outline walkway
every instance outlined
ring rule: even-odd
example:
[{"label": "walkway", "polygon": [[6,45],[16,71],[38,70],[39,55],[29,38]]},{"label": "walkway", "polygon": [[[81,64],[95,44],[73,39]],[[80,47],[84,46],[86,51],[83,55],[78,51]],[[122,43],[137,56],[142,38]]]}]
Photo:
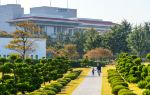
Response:
[{"label": "walkway", "polygon": [[83,82],[76,88],[72,94],[73,95],[101,95],[101,89],[102,81],[102,77],[99,77],[96,71],[94,77],[91,72],[91,70],[88,75],[89,76],[86,76]]}]

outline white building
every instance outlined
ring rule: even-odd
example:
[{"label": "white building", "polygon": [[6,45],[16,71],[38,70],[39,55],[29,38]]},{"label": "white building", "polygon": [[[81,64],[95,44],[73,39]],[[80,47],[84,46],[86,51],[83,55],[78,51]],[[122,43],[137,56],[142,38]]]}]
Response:
[{"label": "white building", "polygon": [[[34,40],[33,46],[36,47],[33,49],[36,49],[29,54],[26,54],[26,56],[27,56],[34,59],[41,59],[42,57],[46,57],[46,39],[30,39],[33,41]],[[7,49],[6,47],[9,43],[9,42],[14,39],[11,38],[0,38],[0,57],[8,57],[10,54],[15,53],[19,53],[13,50]]]},{"label": "white building", "polygon": [[[79,18],[77,18],[77,10],[75,9],[62,8],[54,7],[49,7],[45,6],[41,7],[35,7],[30,9],[30,14],[24,14],[24,8],[20,7],[22,6],[18,4],[9,4],[5,5],[0,5],[0,31],[7,31],[5,32],[11,33],[15,31],[16,29],[16,23],[22,22],[25,21],[31,21],[37,24],[42,30],[44,32],[49,36],[53,37],[51,38],[56,38],[57,34],[61,33],[60,32],[64,33],[68,33],[72,34],[73,32],[81,30],[87,28],[95,28],[97,31],[102,32],[108,31],[112,25],[114,25],[115,24],[110,21],[104,21],[100,19]],[[46,40],[37,40],[36,42],[37,46],[36,51],[30,54],[31,57],[39,59],[39,58],[46,57]],[[11,55],[9,54],[15,51],[13,51],[5,48],[5,47],[9,42],[12,39],[10,38],[0,38],[0,56],[7,57],[5,56]]]},{"label": "white building", "polygon": [[24,14],[24,8],[21,7],[21,5],[15,4],[9,4],[7,5],[1,5],[0,8],[0,30],[9,32],[14,32],[16,28],[15,25],[16,23],[24,21],[30,21],[34,22],[42,28],[43,32],[52,37],[55,37],[57,33],[62,32],[71,32],[77,31],[81,29],[90,28],[94,28],[99,31],[102,32],[104,32],[110,29],[111,26],[115,24],[109,21],[104,21],[100,19],[79,18],[77,18],[77,10],[75,9],[62,8],[54,7],[46,7],[48,6],[30,8],[30,14]]}]

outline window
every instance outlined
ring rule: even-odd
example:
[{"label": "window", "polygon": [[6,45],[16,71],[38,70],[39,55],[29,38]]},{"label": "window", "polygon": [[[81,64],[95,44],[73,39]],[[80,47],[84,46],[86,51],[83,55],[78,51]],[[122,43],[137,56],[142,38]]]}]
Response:
[{"label": "window", "polygon": [[68,9],[58,8],[57,11],[60,12],[67,12]]},{"label": "window", "polygon": [[38,55],[36,55],[35,58],[38,59]]}]

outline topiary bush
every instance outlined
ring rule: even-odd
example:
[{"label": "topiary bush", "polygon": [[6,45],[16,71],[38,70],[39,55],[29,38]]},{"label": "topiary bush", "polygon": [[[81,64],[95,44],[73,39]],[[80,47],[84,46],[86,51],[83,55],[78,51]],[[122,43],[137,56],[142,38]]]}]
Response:
[{"label": "topiary bush", "polygon": [[60,93],[61,89],[62,87],[63,89],[63,85],[57,82],[50,84],[50,86],[56,88]]},{"label": "topiary bush", "polygon": [[144,79],[148,82],[150,82],[150,76],[148,76]]},{"label": "topiary bush", "polygon": [[137,58],[133,60],[134,64],[139,65],[141,64],[142,60],[141,58]]},{"label": "topiary bush", "polygon": [[145,95],[150,95],[150,90],[149,89],[145,89],[147,90],[144,90],[142,94]]},{"label": "topiary bush", "polygon": [[110,85],[113,87],[115,87],[117,85],[122,85],[126,87],[128,87],[128,84],[125,82],[115,82]]},{"label": "topiary bush", "polygon": [[116,86],[112,88],[112,93],[116,95],[118,95],[119,90],[128,88],[122,85],[116,85]]},{"label": "topiary bush", "polygon": [[56,93],[52,90],[47,90],[46,93],[48,95],[56,95]]},{"label": "topiary bush", "polygon": [[146,81],[139,81],[138,83],[138,87],[142,89],[144,89],[146,87],[147,83]]},{"label": "topiary bush", "polygon": [[120,91],[119,89],[118,95],[137,95],[128,89],[121,89]]},{"label": "topiary bush", "polygon": [[139,80],[139,78],[131,76],[129,76],[128,79],[129,82],[133,83],[137,83]]},{"label": "topiary bush", "polygon": [[145,88],[148,89],[150,89],[150,83],[148,83]]}]

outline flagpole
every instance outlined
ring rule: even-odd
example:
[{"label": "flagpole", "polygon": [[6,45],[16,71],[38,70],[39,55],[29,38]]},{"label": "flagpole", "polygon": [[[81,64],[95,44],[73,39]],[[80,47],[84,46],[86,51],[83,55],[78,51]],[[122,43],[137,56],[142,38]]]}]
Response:
[{"label": "flagpole", "polygon": [[50,8],[51,6],[51,0],[50,1]]},{"label": "flagpole", "polygon": [[16,5],[18,3],[17,0],[16,1]]},{"label": "flagpole", "polygon": [[68,0],[67,1],[67,9],[68,7]]}]

